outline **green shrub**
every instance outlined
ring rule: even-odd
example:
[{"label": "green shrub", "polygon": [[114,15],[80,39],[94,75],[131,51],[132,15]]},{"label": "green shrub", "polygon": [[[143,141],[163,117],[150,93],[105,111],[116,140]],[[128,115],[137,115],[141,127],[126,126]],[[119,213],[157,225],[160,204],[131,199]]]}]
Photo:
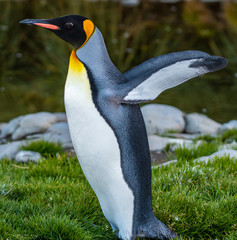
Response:
[{"label": "green shrub", "polygon": [[30,144],[22,146],[21,149],[23,150],[27,150],[31,151],[38,152],[44,157],[56,157],[57,154],[63,152],[63,149],[61,145],[41,140],[42,141],[31,142]]},{"label": "green shrub", "polygon": [[221,135],[221,140],[224,142],[230,142],[237,141],[237,129],[231,129],[233,130],[228,130],[224,131]]}]

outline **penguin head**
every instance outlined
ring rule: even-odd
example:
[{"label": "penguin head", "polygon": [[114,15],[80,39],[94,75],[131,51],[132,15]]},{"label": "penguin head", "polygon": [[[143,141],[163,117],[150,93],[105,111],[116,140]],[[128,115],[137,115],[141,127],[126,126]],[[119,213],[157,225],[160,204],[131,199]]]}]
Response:
[{"label": "penguin head", "polygon": [[76,49],[77,49],[83,46],[88,40],[94,32],[95,28],[95,26],[92,21],[82,16],[76,15],[66,15],[66,16],[50,19],[26,19],[19,22],[23,24],[34,25],[39,26],[47,29],[53,32],[59,37],[68,42]]}]

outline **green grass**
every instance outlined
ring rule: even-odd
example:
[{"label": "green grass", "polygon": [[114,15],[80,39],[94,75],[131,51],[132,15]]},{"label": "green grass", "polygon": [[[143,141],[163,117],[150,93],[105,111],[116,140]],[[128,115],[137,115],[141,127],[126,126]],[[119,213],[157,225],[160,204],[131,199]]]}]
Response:
[{"label": "green grass", "polygon": [[220,142],[218,141],[214,141],[212,142],[202,142],[197,146],[188,147],[184,147],[180,146],[175,149],[176,158],[180,161],[178,162],[185,161],[183,162],[190,161],[191,161],[202,156],[206,156],[211,154],[217,151],[220,145]]},{"label": "green grass", "polygon": [[201,140],[208,143],[212,143],[215,142],[221,144],[231,143],[232,142],[237,141],[237,129],[227,129],[229,130],[225,130],[221,133],[216,136],[208,135],[208,134],[200,136],[196,138],[195,138],[194,142],[198,142],[196,141]]},{"label": "green grass", "polygon": [[6,160],[1,162],[0,176],[1,182],[0,213],[0,236],[4,239],[68,239],[113,239],[113,235],[99,207],[98,201],[86,180],[82,172],[78,162],[75,158],[68,158],[64,156],[57,158],[50,158],[41,162],[37,165],[31,164],[27,165],[17,164]]},{"label": "green grass", "polygon": [[200,136],[196,138],[195,137],[195,141],[202,140],[202,141],[211,142],[216,141],[216,137],[212,136],[208,134],[207,134]]},{"label": "green grass", "polygon": [[[237,141],[237,129],[232,129],[230,130],[226,130],[224,131],[220,134],[215,137],[207,134],[196,138],[194,141],[194,145],[193,146],[189,147],[178,146],[175,150],[175,156],[171,157],[173,158],[177,158],[179,161],[179,163],[183,161],[185,162],[187,161],[191,162],[195,159],[203,156],[207,156],[217,151],[222,144],[231,143],[234,141]],[[170,145],[166,145],[166,151],[168,155],[169,153]],[[198,145],[195,145],[199,140],[203,141]],[[234,147],[233,145],[233,149],[236,149],[235,145]]]},{"label": "green grass", "polygon": [[[103,215],[96,197],[84,176],[76,158],[62,154],[55,157],[50,157],[37,164],[30,163],[26,165],[6,160],[0,161],[0,239],[16,240],[23,239],[56,239],[60,240],[83,239],[103,240],[108,239],[117,239]],[[225,157],[206,164],[189,161],[179,161],[179,164],[153,169],[152,187],[153,191],[153,206],[156,216],[185,239],[235,239],[236,235],[237,205],[237,170],[237,162]],[[215,145],[209,145],[209,149],[203,150],[203,154],[214,150]],[[187,160],[198,156],[194,154],[185,156]],[[31,144],[30,150],[37,150]],[[52,145],[44,150],[53,149]],[[46,146],[45,142],[40,145]]]},{"label": "green grass", "polygon": [[158,217],[167,222],[179,233],[187,239],[226,239],[226,235],[235,235],[237,215],[237,200],[236,196],[237,190],[236,172],[237,162],[232,161],[227,157],[217,159],[211,163],[205,164],[203,163],[195,164],[187,162],[181,165],[175,165],[159,168],[153,170],[153,195],[155,211]]}]

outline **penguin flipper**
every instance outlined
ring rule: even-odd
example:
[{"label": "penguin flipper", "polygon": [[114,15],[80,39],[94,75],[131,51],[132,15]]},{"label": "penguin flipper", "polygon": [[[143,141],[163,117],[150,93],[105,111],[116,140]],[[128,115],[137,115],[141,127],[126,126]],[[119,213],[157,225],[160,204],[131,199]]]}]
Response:
[{"label": "penguin flipper", "polygon": [[227,60],[224,58],[210,55],[204,52],[190,50],[192,51],[187,51],[177,52],[171,53],[150,59],[135,67],[129,71],[123,74],[128,81],[125,83],[126,95],[121,102],[129,104],[135,104],[139,103],[153,100],[161,93],[167,89],[174,87],[190,79],[204,74],[209,72],[213,72],[219,70],[223,68],[227,65]]}]

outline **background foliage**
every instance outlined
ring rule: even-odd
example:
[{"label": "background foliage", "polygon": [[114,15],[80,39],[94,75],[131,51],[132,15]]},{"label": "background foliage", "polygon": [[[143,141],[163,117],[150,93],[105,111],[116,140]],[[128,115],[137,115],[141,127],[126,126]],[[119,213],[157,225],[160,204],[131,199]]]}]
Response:
[{"label": "background foliage", "polygon": [[236,56],[237,50],[237,3],[230,1],[219,3],[206,3],[196,0],[171,4],[143,1],[139,6],[130,8],[122,6],[119,2],[94,2],[66,0],[51,1],[47,0],[35,0],[9,1],[0,1],[1,14],[0,19],[0,107],[1,111],[0,121],[7,121],[16,116],[39,111],[64,111],[63,98],[63,88],[66,76],[69,56],[71,47],[48,31],[38,28],[17,24],[21,20],[27,18],[51,18],[67,14],[78,14],[86,16],[94,21],[103,34],[111,57],[116,66],[123,72],[149,58],[174,51],[179,51],[192,49],[205,51],[209,53],[226,57],[229,61],[228,66],[223,70],[191,81],[161,94],[157,101],[175,106],[186,112],[203,111],[210,117],[222,122],[236,118],[237,107],[236,103],[237,99],[237,60]]}]

